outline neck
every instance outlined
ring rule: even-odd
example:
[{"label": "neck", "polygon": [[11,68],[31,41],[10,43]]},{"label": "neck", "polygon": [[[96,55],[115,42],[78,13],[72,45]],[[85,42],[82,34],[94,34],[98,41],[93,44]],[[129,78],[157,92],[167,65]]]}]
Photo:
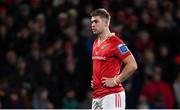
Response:
[{"label": "neck", "polygon": [[111,36],[111,33],[109,29],[106,30],[102,32],[102,33],[98,35],[99,39],[102,40],[106,39],[106,38]]}]

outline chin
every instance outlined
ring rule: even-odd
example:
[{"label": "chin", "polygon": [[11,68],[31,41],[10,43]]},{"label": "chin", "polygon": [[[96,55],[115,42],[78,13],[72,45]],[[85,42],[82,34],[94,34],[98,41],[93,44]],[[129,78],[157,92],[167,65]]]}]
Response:
[{"label": "chin", "polygon": [[93,32],[94,35],[98,35],[100,33],[96,32]]}]

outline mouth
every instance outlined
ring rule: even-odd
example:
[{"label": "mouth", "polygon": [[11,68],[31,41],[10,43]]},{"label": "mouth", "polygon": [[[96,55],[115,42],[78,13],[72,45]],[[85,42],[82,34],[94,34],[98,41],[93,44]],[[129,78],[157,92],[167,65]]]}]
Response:
[{"label": "mouth", "polygon": [[92,30],[92,31],[95,35],[97,32],[96,30]]},{"label": "mouth", "polygon": [[97,30],[96,29],[92,29],[93,32]]}]

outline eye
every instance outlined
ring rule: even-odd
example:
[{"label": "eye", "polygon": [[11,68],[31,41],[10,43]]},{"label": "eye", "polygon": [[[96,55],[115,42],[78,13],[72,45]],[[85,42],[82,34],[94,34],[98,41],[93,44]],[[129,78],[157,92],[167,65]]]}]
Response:
[{"label": "eye", "polygon": [[90,22],[92,23],[98,23],[98,21],[97,20],[93,20],[93,21]]}]

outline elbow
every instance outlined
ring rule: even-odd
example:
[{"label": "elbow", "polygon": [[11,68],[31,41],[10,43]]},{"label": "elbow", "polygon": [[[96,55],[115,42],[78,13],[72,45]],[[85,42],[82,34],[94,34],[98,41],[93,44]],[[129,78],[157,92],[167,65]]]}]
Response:
[{"label": "elbow", "polygon": [[131,65],[133,71],[136,71],[138,68],[138,66],[136,62]]},{"label": "elbow", "polygon": [[138,68],[137,62],[136,64],[135,62],[134,69],[135,70],[139,69]]}]

